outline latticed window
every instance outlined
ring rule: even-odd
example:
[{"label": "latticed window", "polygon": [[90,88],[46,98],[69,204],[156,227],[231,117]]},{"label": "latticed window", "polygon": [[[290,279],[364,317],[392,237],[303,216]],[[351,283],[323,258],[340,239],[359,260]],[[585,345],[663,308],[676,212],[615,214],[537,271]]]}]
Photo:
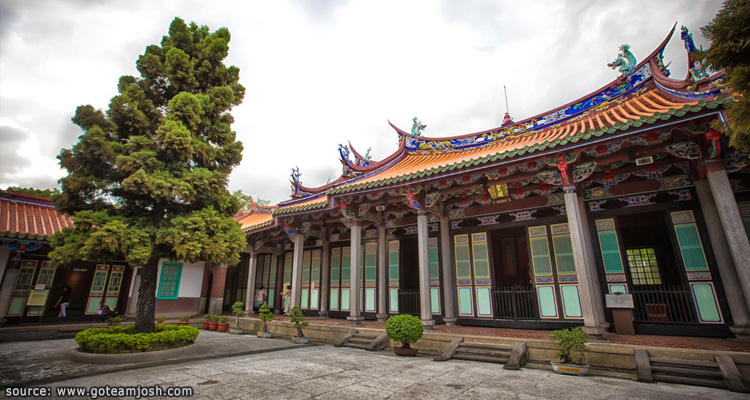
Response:
[{"label": "latticed window", "polygon": [[648,285],[661,284],[662,282],[655,254],[654,248],[643,248],[639,249],[631,249],[627,250],[627,257],[631,275],[632,285]]},{"label": "latticed window", "polygon": [[176,299],[178,295],[182,266],[182,263],[163,262],[157,298],[162,299]]}]

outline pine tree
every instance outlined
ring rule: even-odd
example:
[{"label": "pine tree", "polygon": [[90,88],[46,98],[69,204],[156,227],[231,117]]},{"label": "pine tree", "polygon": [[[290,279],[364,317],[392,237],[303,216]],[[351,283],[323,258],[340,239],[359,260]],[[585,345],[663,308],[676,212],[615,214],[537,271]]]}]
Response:
[{"label": "pine tree", "polygon": [[239,262],[239,254],[247,245],[241,227],[232,218],[239,209],[239,203],[226,189],[228,176],[241,159],[242,145],[230,127],[233,120],[229,110],[242,102],[246,89],[239,84],[239,69],[222,63],[227,56],[230,33],[225,27],[210,33],[209,28],[175,18],[159,45],[149,45],[136,62],[140,77],[122,76],[117,87],[118,91],[105,114],[90,105],[78,107],[72,121],[85,132],[71,149],[63,149],[59,155],[60,164],[69,174],[61,179],[62,193],[52,197],[58,211],[74,215],[74,226],[54,235],[50,260],[59,265],[81,260],[95,262],[122,258],[131,265],[141,267],[141,282],[137,306],[136,332],[154,331],[154,312],[158,262],[160,258],[180,259],[190,262],[202,260],[233,265]]},{"label": "pine tree", "polygon": [[[706,63],[712,70],[719,70],[724,69],[728,78],[728,85],[740,99],[727,107],[728,132],[726,132],[730,137],[730,143],[733,147],[750,150],[750,96],[750,0],[727,0],[714,19],[707,25],[701,28],[703,34],[711,46],[706,53]],[[722,125],[716,127],[724,131]]]}]

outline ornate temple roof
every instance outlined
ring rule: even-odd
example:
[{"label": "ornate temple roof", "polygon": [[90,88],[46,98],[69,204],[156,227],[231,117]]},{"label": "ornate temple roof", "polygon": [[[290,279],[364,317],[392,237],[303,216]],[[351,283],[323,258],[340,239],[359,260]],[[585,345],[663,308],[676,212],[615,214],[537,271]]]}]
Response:
[{"label": "ornate temple roof", "polygon": [[[675,31],[674,26],[665,39],[648,57],[637,64],[627,45],[621,45],[617,60],[608,65],[623,72],[617,79],[584,97],[539,115],[483,132],[440,138],[421,137],[422,124],[415,118],[411,134],[391,124],[399,138],[399,147],[395,152],[379,161],[371,160],[369,155],[363,156],[350,145],[338,147],[343,170],[342,176],[332,182],[316,188],[302,186],[299,180],[299,169],[292,173],[292,199],[281,203],[272,213],[277,216],[322,209],[332,206],[331,196],[365,192],[388,187],[401,187],[440,176],[450,176],[454,171],[481,168],[482,164],[502,162],[510,166],[527,160],[553,157],[562,151],[584,150],[588,151],[621,135],[636,135],[653,129],[651,125],[666,126],[673,117],[684,120],[705,109],[713,109],[727,101],[733,100],[723,82],[724,72],[710,76],[704,71],[692,68],[685,79],[671,79],[669,71],[663,61],[663,51]],[[693,62],[690,49],[695,47],[687,30],[683,26],[682,35],[688,54],[689,63]]]},{"label": "ornate temple roof", "polygon": [[1,191],[5,197],[0,197],[0,238],[39,240],[49,241],[53,234],[73,225],[72,217],[58,213],[48,198],[38,196]]}]

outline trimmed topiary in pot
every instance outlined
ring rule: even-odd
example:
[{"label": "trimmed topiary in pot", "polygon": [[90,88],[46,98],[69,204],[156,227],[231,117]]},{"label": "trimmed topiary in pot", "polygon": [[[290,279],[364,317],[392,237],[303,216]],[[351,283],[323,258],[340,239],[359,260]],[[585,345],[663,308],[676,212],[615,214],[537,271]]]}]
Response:
[{"label": "trimmed topiary in pot", "polygon": [[274,316],[273,312],[271,312],[267,304],[265,302],[260,308],[259,313],[259,317],[263,322],[263,332],[268,332],[267,329],[267,322],[273,320],[275,316]]},{"label": "trimmed topiary in pot", "polygon": [[421,320],[415,316],[406,314],[405,314],[391,316],[386,323],[386,332],[389,338],[402,343],[402,348],[411,349],[410,345],[418,341],[423,336],[423,328]]}]

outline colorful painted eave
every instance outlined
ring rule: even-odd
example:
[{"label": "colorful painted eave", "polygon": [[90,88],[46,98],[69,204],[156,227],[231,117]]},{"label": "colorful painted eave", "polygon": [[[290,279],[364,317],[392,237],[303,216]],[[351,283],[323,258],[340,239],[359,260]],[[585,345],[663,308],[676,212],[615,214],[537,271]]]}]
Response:
[{"label": "colorful painted eave", "polygon": [[734,99],[717,96],[709,101],[703,99],[679,102],[668,100],[667,96],[658,89],[654,89],[620,104],[614,104],[608,109],[585,118],[555,127],[551,127],[533,135],[523,135],[477,147],[459,150],[411,152],[394,166],[360,181],[329,190],[328,195],[334,195],[406,183],[410,181],[499,161],[510,161],[518,157],[535,153],[554,151],[568,145],[576,144],[618,133],[627,134],[628,130],[654,124],[658,121],[665,121],[675,117],[682,117],[690,113],[697,113],[706,108],[711,109]]},{"label": "colorful painted eave", "polygon": [[274,216],[282,215],[286,215],[294,213],[316,210],[325,208],[328,203],[328,199],[324,194],[313,199],[290,205],[277,208],[273,213]]}]

